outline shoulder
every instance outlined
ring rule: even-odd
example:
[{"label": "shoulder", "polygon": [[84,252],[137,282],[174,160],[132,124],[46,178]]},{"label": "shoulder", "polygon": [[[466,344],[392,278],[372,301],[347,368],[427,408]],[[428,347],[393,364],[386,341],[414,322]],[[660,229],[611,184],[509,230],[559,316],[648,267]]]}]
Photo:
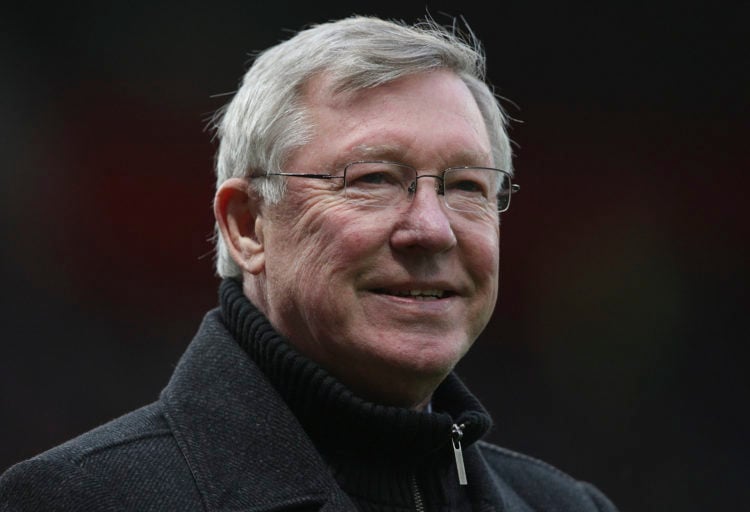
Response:
[{"label": "shoulder", "polygon": [[116,419],[35,457],[15,465],[0,476],[0,511],[33,510],[124,510],[160,499],[158,495],[164,491],[163,483],[156,479],[169,477],[171,486],[182,481],[187,489],[192,479],[157,402]]},{"label": "shoulder", "polygon": [[535,510],[567,510],[579,512],[587,511],[598,512],[616,512],[616,508],[608,498],[592,484],[574,478],[563,471],[550,464],[530,456],[523,454],[482,441],[478,441],[477,446],[496,478],[510,488],[519,499],[533,506]]},{"label": "shoulder", "polygon": [[62,459],[36,457],[15,465],[5,472],[0,479],[0,511],[7,512],[41,510],[57,511],[72,510],[83,510],[96,504],[97,510],[119,510],[124,508],[119,499],[108,492],[101,481],[89,474],[74,462]]}]

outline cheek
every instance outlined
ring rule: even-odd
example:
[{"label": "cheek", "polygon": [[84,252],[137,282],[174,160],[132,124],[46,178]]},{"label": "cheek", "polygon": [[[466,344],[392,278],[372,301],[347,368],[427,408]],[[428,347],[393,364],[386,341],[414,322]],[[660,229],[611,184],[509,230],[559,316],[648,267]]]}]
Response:
[{"label": "cheek", "polygon": [[351,265],[377,253],[388,246],[387,222],[373,222],[367,217],[363,218],[361,212],[355,213],[349,212],[345,209],[329,209],[313,227],[313,231],[309,235],[313,243],[308,246],[317,252],[316,258],[334,266],[336,270],[344,270]]},{"label": "cheek", "polygon": [[330,208],[322,214],[314,217],[310,222],[298,223],[295,227],[303,229],[289,229],[285,251],[293,260],[293,266],[284,271],[290,271],[296,276],[300,287],[313,284],[318,288],[326,288],[315,292],[321,294],[338,283],[350,283],[360,273],[359,269],[374,263],[381,251],[387,248],[387,230],[382,223],[363,222],[345,211],[339,211],[335,208]]},{"label": "cheek", "polygon": [[342,222],[329,216],[329,222],[321,222],[299,246],[300,252],[294,274],[297,276],[292,283],[298,303],[298,307],[315,338],[322,339],[326,337],[329,330],[334,325],[343,330],[356,315],[358,283],[361,275],[377,264],[382,244],[372,231],[350,222]]},{"label": "cheek", "polygon": [[462,245],[465,262],[466,267],[470,273],[478,279],[485,280],[489,280],[486,284],[490,285],[495,281],[499,271],[499,238],[497,232],[490,232],[483,235],[478,235],[475,233],[468,237],[463,237],[466,242]]}]

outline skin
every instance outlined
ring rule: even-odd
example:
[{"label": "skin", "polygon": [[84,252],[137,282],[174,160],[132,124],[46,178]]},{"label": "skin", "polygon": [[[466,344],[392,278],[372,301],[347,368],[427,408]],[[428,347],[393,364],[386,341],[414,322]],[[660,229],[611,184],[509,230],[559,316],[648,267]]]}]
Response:
[{"label": "skin", "polygon": [[[499,224],[496,212],[470,216],[447,209],[435,191],[433,178],[420,178],[417,193],[400,208],[363,210],[345,200],[336,180],[287,178],[287,193],[280,203],[268,206],[259,201],[244,179],[230,179],[217,190],[215,210],[219,226],[233,257],[243,270],[244,293],[296,347],[362,397],[380,403],[421,409],[430,399],[432,392],[465,354],[490,319],[497,299],[499,251]],[[410,164],[422,174],[433,174],[452,165],[492,165],[490,143],[479,109],[464,83],[450,71],[436,71],[403,78],[387,84],[348,95],[332,95],[325,74],[312,81],[303,95],[317,134],[308,144],[291,154],[284,171],[329,173],[359,159],[384,159]],[[402,297],[408,290],[443,290],[442,298]]]}]

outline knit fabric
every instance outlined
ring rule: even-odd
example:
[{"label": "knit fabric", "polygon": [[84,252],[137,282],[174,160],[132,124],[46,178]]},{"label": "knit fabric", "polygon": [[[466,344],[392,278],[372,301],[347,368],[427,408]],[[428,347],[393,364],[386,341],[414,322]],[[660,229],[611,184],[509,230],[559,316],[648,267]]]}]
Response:
[{"label": "knit fabric", "polygon": [[294,349],[271,325],[264,315],[249,302],[238,282],[227,278],[220,286],[221,310],[230,331],[278,391],[303,426],[330,467],[337,481],[364,512],[394,512],[414,509],[417,494],[429,510],[461,510],[470,506],[463,487],[459,486],[451,440],[451,430],[454,424],[463,425],[462,445],[465,449],[487,432],[491,425],[491,418],[483,407],[454,374],[449,375],[434,394],[431,413],[372,403],[357,396],[327,372]]}]

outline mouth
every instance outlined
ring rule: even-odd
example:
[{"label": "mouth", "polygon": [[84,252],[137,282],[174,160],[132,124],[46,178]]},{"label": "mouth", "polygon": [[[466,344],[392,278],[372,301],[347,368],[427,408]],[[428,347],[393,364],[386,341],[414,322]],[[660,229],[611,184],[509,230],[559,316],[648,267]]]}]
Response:
[{"label": "mouth", "polygon": [[373,290],[374,293],[383,295],[387,295],[412,299],[428,301],[437,300],[447,298],[455,295],[455,292],[449,290],[437,289],[421,289],[399,290],[381,288]]}]

